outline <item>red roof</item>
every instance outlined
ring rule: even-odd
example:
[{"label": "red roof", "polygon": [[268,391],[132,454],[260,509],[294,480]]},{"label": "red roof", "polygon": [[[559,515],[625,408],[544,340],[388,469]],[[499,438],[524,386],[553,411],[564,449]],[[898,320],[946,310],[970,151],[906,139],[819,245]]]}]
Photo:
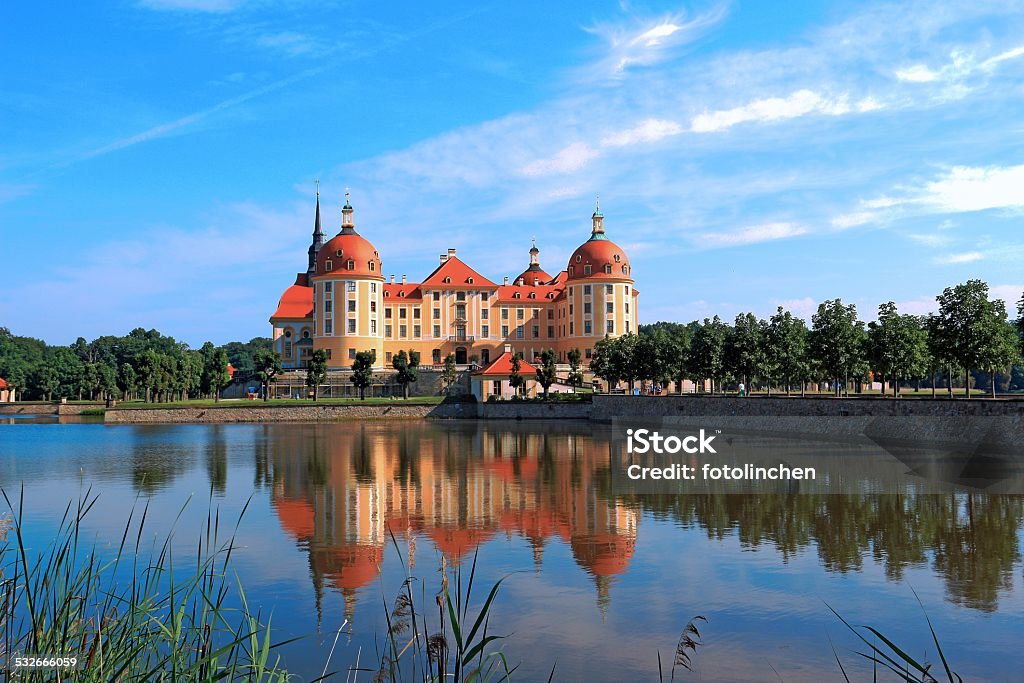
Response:
[{"label": "red roof", "polygon": [[397,283],[385,283],[383,286],[383,296],[388,299],[405,299],[422,300],[422,294],[421,285],[418,283],[407,283],[403,284]]},{"label": "red roof", "polygon": [[[475,375],[494,376],[509,376],[512,372],[512,353],[505,352],[491,363],[485,368],[474,373]],[[536,367],[521,358],[520,363],[519,374],[527,378],[536,376]]]},{"label": "red roof", "polygon": [[429,288],[445,288],[449,289],[462,288],[478,288],[482,287],[491,288],[498,286],[453,255],[449,255],[444,263],[440,264],[424,281],[422,286]]},{"label": "red roof", "polygon": [[[569,279],[630,279],[630,269],[628,259],[623,249],[610,240],[592,238],[577,248],[569,260],[567,270],[571,269]],[[588,275],[584,269],[587,265],[591,266],[591,271]],[[611,273],[605,272],[606,265],[611,267]]]},{"label": "red roof", "polygon": [[542,285],[547,283],[553,279],[550,275],[538,266],[535,270],[532,266],[513,279],[513,283],[521,279],[525,285],[533,285],[535,278]]},{"label": "red roof", "polygon": [[[329,240],[322,246],[317,255],[316,268],[316,277],[330,276],[341,277],[353,275],[375,277],[383,279],[381,259],[375,247],[352,228],[343,228],[342,232]],[[349,269],[348,264],[351,259],[353,268]],[[330,261],[331,269],[327,269],[327,261]]]},{"label": "red roof", "polygon": [[311,318],[313,313],[313,289],[307,285],[307,273],[301,273],[297,275],[295,284],[286,289],[279,301],[278,308],[271,317],[271,321],[278,319],[304,319]]},{"label": "red roof", "polygon": [[557,298],[559,294],[562,290],[562,286],[532,285],[503,285],[498,287],[498,300],[502,302],[527,303],[531,301],[549,302]]}]

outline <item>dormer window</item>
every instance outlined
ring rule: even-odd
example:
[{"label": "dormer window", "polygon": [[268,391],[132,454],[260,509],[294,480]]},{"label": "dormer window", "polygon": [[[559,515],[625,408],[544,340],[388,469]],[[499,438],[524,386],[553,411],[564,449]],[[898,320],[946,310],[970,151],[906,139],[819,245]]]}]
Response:
[{"label": "dormer window", "polygon": [[325,271],[329,272],[333,270],[332,261],[328,258],[325,262]]},{"label": "dormer window", "polygon": [[574,266],[569,266],[568,271],[569,278],[570,276],[571,278],[574,274]]},{"label": "dormer window", "polygon": [[582,256],[578,254],[577,253],[575,260],[577,263],[581,262],[582,258]]},{"label": "dormer window", "polygon": [[531,299],[535,299],[536,298],[536,294],[531,292],[529,295],[530,300]]},{"label": "dormer window", "polygon": [[406,295],[407,294],[403,291],[399,292],[399,298],[404,298]]},{"label": "dormer window", "polygon": [[614,260],[616,263],[620,262],[620,256],[619,254],[615,254],[614,256]]},{"label": "dormer window", "polygon": [[340,258],[343,254],[343,251],[340,249],[339,248],[336,252],[336,256]]},{"label": "dormer window", "polygon": [[368,262],[368,266],[370,271],[375,271],[375,264],[372,260]]},{"label": "dormer window", "polygon": [[519,292],[515,292],[513,296],[514,299],[519,299],[521,298],[521,294]]},{"label": "dormer window", "polygon": [[450,284],[451,282],[451,278],[449,277],[445,277],[443,281],[446,284]]},{"label": "dormer window", "polygon": [[474,282],[474,278],[471,276],[467,278],[466,282],[469,284],[473,284]]},{"label": "dormer window", "polygon": [[355,268],[355,264],[354,260],[350,259],[349,258],[346,265],[347,269],[352,270],[356,269]]},{"label": "dormer window", "polygon": [[590,275],[592,270],[591,265],[588,264],[584,266],[584,275]]},{"label": "dormer window", "polygon": [[384,293],[385,298],[386,297],[390,297],[390,292],[386,291]]},{"label": "dormer window", "polygon": [[628,274],[628,266],[624,265],[623,264],[622,269],[623,274]]},{"label": "dormer window", "polygon": [[605,274],[611,274],[612,272],[612,268],[611,264],[607,264],[604,266],[604,270]]}]

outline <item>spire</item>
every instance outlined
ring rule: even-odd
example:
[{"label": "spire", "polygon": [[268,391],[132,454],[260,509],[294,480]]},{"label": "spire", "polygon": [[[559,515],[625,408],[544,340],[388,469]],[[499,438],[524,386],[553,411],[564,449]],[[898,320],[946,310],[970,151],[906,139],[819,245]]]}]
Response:
[{"label": "spire", "polygon": [[603,219],[603,213],[601,212],[599,200],[599,194],[596,200],[595,210],[592,216],[592,233],[591,240],[600,239],[607,239],[604,234]]},{"label": "spire", "polygon": [[355,232],[355,228],[353,220],[353,208],[350,203],[350,193],[347,187],[346,189],[345,196],[345,203],[342,209],[342,228],[341,232],[344,234],[350,234]]},{"label": "spire", "polygon": [[323,234],[321,226],[321,221],[319,197],[319,186],[320,182],[317,178],[316,182],[316,196],[315,215],[314,230],[312,236],[312,241],[308,251],[308,263],[307,276],[311,278],[315,273],[317,254],[323,244]]}]

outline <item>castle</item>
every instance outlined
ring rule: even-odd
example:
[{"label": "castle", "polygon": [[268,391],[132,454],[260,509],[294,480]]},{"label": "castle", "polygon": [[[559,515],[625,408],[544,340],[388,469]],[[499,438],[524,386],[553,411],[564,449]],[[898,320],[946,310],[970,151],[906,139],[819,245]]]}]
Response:
[{"label": "castle", "polygon": [[553,277],[541,267],[536,243],[529,249],[529,263],[520,274],[496,284],[461,260],[453,248],[440,255],[439,264],[420,282],[384,278],[380,254],[373,244],[357,232],[347,191],[340,232],[324,242],[318,191],[312,242],[308,250],[308,267],[283,294],[270,320],[275,348],[287,370],[304,367],[315,349],[325,349],[330,369],[350,368],[358,352],[373,351],[377,368],[391,367],[392,355],[402,350],[419,352],[422,365],[440,364],[452,353],[458,365],[475,364],[486,367],[508,349],[530,360],[546,349],[554,349],[564,364],[571,349],[579,349],[586,366],[597,341],[637,331],[637,293],[626,251],[606,237],[599,203],[592,216],[591,236],[573,252],[565,268]]}]

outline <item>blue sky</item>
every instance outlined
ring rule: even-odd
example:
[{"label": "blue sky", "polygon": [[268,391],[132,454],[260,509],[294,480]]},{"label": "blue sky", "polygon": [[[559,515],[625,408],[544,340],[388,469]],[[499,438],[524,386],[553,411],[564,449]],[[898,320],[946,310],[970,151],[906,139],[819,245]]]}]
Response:
[{"label": "blue sky", "polygon": [[269,334],[267,318],[305,260],[313,216],[313,179],[320,178],[326,232],[337,232],[345,187],[351,188],[357,226],[380,250],[386,272],[422,279],[448,246],[492,280],[521,271],[534,236],[545,268],[554,273],[589,232],[595,194],[600,194],[609,236],[626,248],[633,264],[643,322],[770,313],[780,304],[808,317],[818,301],[836,297],[855,303],[868,320],[880,302],[894,300],[907,312],[926,313],[943,287],[978,277],[1011,303],[1024,292],[1024,5],[1018,2],[823,2],[352,3],[240,0],[127,0],[104,3],[6,3],[0,10],[0,246],[0,325],[56,343],[151,326],[196,345]]}]

